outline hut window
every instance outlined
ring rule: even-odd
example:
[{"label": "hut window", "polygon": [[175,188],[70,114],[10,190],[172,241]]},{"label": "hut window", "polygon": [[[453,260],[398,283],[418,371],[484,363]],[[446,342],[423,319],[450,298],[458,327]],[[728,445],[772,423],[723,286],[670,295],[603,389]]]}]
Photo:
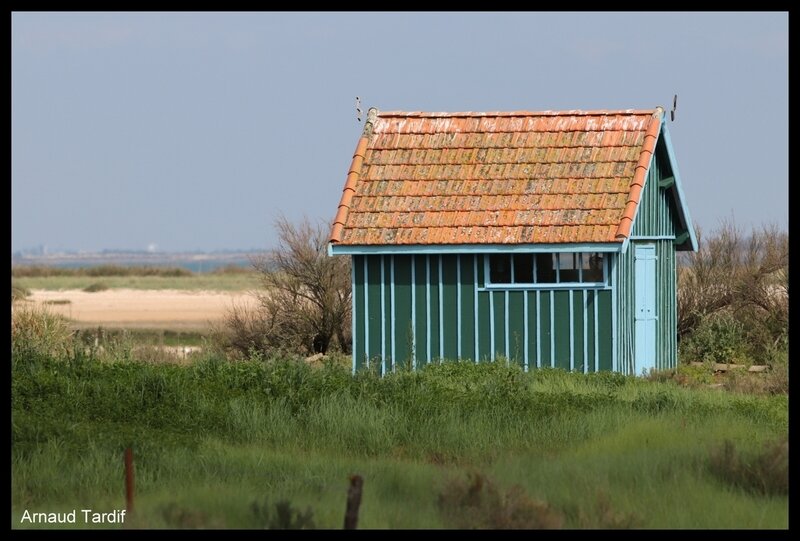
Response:
[{"label": "hut window", "polygon": [[584,283],[597,284],[605,282],[604,261],[604,254],[587,252],[567,252],[563,253],[507,254],[493,254],[489,256],[489,283],[496,285],[511,284],[525,285],[546,284],[577,284]]},{"label": "hut window", "polygon": [[515,254],[513,257],[514,266],[513,270],[514,270],[513,282],[516,283],[528,284],[533,283],[533,258],[532,254]]},{"label": "hut window", "polygon": [[558,253],[558,270],[559,282],[579,282],[579,264],[578,266],[579,253],[571,252],[573,253]]},{"label": "hut window", "polygon": [[547,253],[535,254],[536,260],[536,283],[556,283],[556,276],[554,262],[554,254]]},{"label": "hut window", "polygon": [[603,267],[603,255],[600,253],[582,253],[582,282],[604,282]]},{"label": "hut window", "polygon": [[511,283],[511,256],[507,254],[490,255],[490,281],[493,283]]}]

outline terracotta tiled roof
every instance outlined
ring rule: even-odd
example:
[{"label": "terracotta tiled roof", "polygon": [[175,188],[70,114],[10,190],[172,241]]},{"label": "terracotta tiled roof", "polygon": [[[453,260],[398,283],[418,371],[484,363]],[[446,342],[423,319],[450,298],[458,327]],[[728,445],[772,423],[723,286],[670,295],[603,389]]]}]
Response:
[{"label": "terracotta tiled roof", "polygon": [[659,108],[651,110],[465,113],[380,112],[371,109],[363,135],[358,143],[331,233],[331,242],[346,245],[585,243],[620,242],[628,237],[664,112]]}]

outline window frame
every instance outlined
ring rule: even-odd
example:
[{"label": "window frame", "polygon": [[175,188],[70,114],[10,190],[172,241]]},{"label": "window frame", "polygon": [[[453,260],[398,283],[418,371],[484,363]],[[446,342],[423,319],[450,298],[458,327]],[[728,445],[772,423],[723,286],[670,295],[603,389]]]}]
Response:
[{"label": "window frame", "polygon": [[[505,255],[507,253],[492,253],[484,254],[483,262],[484,268],[484,284],[483,289],[498,290],[539,290],[562,289],[610,289],[609,276],[609,262],[612,252],[575,251],[573,252],[541,252],[509,253],[511,264],[511,282],[496,283],[491,281],[491,270],[490,261],[492,256]],[[599,282],[583,282],[583,264],[584,258],[596,253],[602,255],[602,265],[603,279]],[[561,282],[560,261],[562,253],[577,255],[578,275],[579,282]],[[556,280],[555,282],[536,282],[537,276],[537,256],[544,253],[554,257],[554,263],[553,270]],[[532,257],[532,276],[534,283],[515,283],[515,258],[521,256]]]}]

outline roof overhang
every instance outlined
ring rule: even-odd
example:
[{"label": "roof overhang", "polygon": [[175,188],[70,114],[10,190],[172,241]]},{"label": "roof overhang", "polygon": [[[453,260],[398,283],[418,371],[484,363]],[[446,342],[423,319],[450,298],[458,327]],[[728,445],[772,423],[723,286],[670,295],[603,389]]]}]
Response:
[{"label": "roof overhang", "polygon": [[682,187],[680,175],[669,133],[664,117],[662,120],[661,135],[664,141],[670,164],[673,173],[674,181],[668,189],[672,190],[676,203],[678,217],[688,237],[681,243],[679,238],[676,244],[676,249],[682,251],[698,251],[698,243],[695,230],[690,215]]},{"label": "roof overhang", "polygon": [[336,243],[328,243],[328,255],[362,255],[385,254],[448,254],[501,253],[555,253],[578,252],[622,252],[623,242],[605,243],[513,244],[464,244],[442,245],[343,245]]}]

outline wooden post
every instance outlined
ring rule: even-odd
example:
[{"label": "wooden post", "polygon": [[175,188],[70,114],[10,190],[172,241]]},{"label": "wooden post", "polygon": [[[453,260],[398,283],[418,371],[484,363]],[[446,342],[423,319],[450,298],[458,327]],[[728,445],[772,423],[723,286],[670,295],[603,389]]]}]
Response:
[{"label": "wooden post", "polygon": [[124,455],[125,475],[126,499],[126,510],[129,515],[133,512],[134,506],[134,482],[133,459],[132,447],[127,447]]},{"label": "wooden post", "polygon": [[350,486],[348,491],[346,511],[344,522],[344,529],[350,530],[352,529],[356,529],[358,520],[358,514],[361,500],[363,483],[363,478],[359,475],[350,475]]}]

